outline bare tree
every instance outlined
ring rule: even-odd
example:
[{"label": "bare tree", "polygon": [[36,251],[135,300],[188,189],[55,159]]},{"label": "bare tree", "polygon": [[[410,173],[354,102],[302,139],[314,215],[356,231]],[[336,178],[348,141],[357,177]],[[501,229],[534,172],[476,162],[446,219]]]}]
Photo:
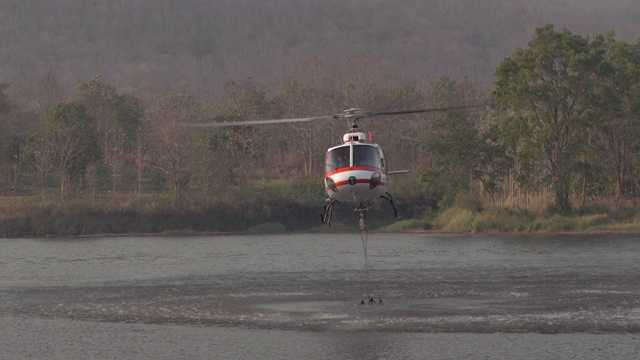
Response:
[{"label": "bare tree", "polygon": [[197,121],[198,108],[191,97],[184,94],[172,93],[152,99],[144,115],[145,121],[148,125],[149,150],[152,164],[168,176],[170,183],[170,190],[178,197],[190,181],[189,164],[195,147],[196,137],[191,129],[185,126],[186,123]]}]

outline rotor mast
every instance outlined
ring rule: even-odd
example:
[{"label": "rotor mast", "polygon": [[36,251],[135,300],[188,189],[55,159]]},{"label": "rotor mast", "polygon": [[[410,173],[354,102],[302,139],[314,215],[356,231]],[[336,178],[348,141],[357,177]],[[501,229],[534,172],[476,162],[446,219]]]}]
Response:
[{"label": "rotor mast", "polygon": [[339,118],[343,118],[347,120],[350,126],[350,128],[346,134],[344,135],[343,140],[346,143],[353,141],[365,141],[369,140],[367,134],[362,131],[359,126],[359,122],[362,118],[366,117],[366,113],[364,110],[357,108],[351,108],[343,111],[343,113],[335,116]]}]

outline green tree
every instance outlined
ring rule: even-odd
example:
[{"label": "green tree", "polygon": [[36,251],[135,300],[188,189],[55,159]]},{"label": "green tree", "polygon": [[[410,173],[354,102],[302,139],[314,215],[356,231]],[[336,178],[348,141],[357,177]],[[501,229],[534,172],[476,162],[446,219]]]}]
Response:
[{"label": "green tree", "polygon": [[77,97],[79,101],[83,103],[89,114],[95,119],[97,132],[103,139],[103,149],[106,159],[106,154],[108,154],[108,142],[110,129],[110,125],[113,120],[113,116],[112,105],[117,96],[115,88],[104,81],[100,75],[96,75],[84,83],[80,84],[77,88]]},{"label": "green tree", "polygon": [[107,83],[98,75],[77,87],[77,97],[85,106],[88,112],[96,121],[98,134],[102,138],[103,160],[109,170],[112,190],[116,191],[126,164],[133,156],[132,152],[134,147],[135,139],[142,115],[142,110],[138,102],[133,96],[118,95],[115,88]]},{"label": "green tree", "polygon": [[536,29],[533,39],[529,43],[527,49],[518,49],[515,54],[503,60],[496,69],[496,81],[495,98],[509,113],[508,122],[514,123],[505,127],[506,130],[518,130],[517,134],[512,133],[507,135],[517,138],[515,153],[520,157],[543,166],[553,188],[556,207],[563,212],[571,212],[570,196],[572,179],[576,176],[577,165],[585,140],[585,131],[589,126],[597,104],[593,99],[597,83],[597,73],[602,70],[600,66],[603,60],[603,37],[599,36],[592,40],[573,34],[567,29],[557,32],[551,24]]},{"label": "green tree", "polygon": [[144,137],[141,133],[143,110],[137,98],[126,95],[117,95],[111,105],[113,117],[113,121],[110,128],[109,147],[110,151],[108,165],[111,171],[111,178],[112,188],[115,192],[119,185],[126,169],[135,167],[138,148],[140,145],[140,140]]},{"label": "green tree", "polygon": [[[0,162],[6,161],[7,170],[6,173],[10,179],[10,187],[13,192],[17,191],[21,184],[20,181],[26,170],[23,159],[23,153],[27,137],[36,129],[40,127],[41,119],[29,106],[27,91],[18,84],[12,85],[11,97],[8,101],[8,107],[3,107],[3,112],[0,116],[0,127],[5,126],[0,132],[0,138],[4,138],[5,143],[0,148],[4,148],[4,152],[0,152],[0,157],[4,158]],[[0,139],[0,144],[4,141]]]},{"label": "green tree", "polygon": [[237,185],[240,181],[235,174],[238,167],[238,160],[239,154],[243,152],[243,142],[241,138],[241,133],[236,131],[231,127],[223,127],[214,130],[204,139],[197,144],[197,150],[194,157],[192,172],[194,175],[194,180],[200,189],[210,192],[213,190],[219,189],[220,185]]},{"label": "green tree", "polygon": [[611,67],[611,72],[603,76],[599,95],[601,99],[599,109],[593,146],[602,163],[608,168],[613,175],[616,186],[616,190],[618,198],[638,196],[638,182],[640,178],[640,167],[635,155],[640,151],[640,128],[637,122],[640,112],[640,43],[633,45],[620,41],[614,41],[612,32],[607,38],[607,65]]},{"label": "green tree", "polygon": [[63,103],[53,107],[47,116],[46,122],[43,128],[32,135],[28,142],[29,151],[33,163],[41,173],[43,186],[50,171],[55,171],[59,178],[61,200],[66,196],[74,175],[84,176],[87,166],[100,159],[100,147],[97,139],[97,135],[93,120],[86,111],[83,104],[76,102]]},{"label": "green tree", "polygon": [[[497,124],[491,122],[487,115],[487,109],[482,107],[474,109],[443,112],[434,116],[428,135],[423,140],[424,149],[431,157],[433,164],[430,174],[447,180],[439,181],[446,189],[446,199],[449,203],[455,199],[458,193],[473,190],[479,185],[481,190],[488,194],[494,204],[494,195],[499,189],[498,184],[511,166],[511,161],[505,152],[504,146],[500,139]],[[451,104],[452,99],[469,103],[475,99],[475,103],[482,103],[477,99],[482,96],[469,82],[455,82],[443,77],[432,89],[432,97],[441,106],[454,106],[460,104]]]},{"label": "green tree", "polygon": [[[8,169],[10,165],[10,153],[11,134],[9,126],[8,117],[10,110],[10,102],[8,97],[5,93],[5,89],[9,86],[6,84],[0,84],[0,169],[3,169],[1,174],[5,173],[4,169],[7,169],[6,173],[9,174]],[[4,183],[8,180],[3,175],[0,179],[0,189],[4,187]]]}]

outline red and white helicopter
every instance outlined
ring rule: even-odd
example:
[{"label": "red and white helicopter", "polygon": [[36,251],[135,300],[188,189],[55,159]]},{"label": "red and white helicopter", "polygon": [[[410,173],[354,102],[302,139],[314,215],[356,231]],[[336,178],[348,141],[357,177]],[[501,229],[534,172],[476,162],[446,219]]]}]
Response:
[{"label": "red and white helicopter", "polygon": [[360,213],[360,228],[364,229],[364,214],[371,209],[371,201],[380,198],[386,199],[390,204],[394,212],[395,217],[398,218],[398,209],[393,197],[388,191],[388,177],[394,174],[407,173],[409,170],[393,171],[389,170],[382,148],[371,140],[371,136],[360,129],[359,124],[360,120],[371,117],[447,111],[474,108],[480,105],[461,106],[385,112],[367,112],[361,109],[355,108],[345,110],[341,113],[332,115],[302,118],[261,120],[196,124],[190,125],[214,127],[255,125],[301,122],[335,119],[347,119],[352,126],[343,137],[342,143],[329,147],[326,152],[324,180],[325,190],[327,197],[326,202],[320,215],[322,223],[330,225],[333,208],[336,203],[343,202],[356,203],[355,211]]}]

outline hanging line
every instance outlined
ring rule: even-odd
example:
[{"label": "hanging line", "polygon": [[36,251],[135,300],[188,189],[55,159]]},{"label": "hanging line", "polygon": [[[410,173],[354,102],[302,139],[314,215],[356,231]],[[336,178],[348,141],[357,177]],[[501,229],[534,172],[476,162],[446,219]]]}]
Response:
[{"label": "hanging line", "polygon": [[366,227],[364,219],[364,213],[361,212],[360,217],[359,225],[362,244],[363,244],[365,261],[365,270],[367,285],[369,285],[368,261],[367,251],[368,235],[368,230]]}]

